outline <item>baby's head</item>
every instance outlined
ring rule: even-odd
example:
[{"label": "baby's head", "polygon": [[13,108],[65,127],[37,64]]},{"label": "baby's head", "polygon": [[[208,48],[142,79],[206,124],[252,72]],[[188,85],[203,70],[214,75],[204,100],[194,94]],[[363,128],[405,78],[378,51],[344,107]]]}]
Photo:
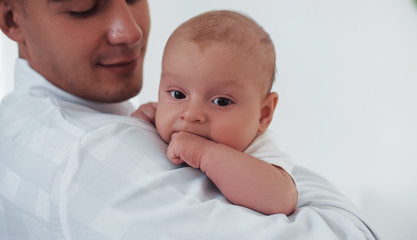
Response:
[{"label": "baby's head", "polygon": [[210,11],[197,16],[185,22],[174,31],[167,42],[166,49],[179,42],[188,41],[198,45],[202,53],[208,47],[216,44],[225,44],[241,53],[251,57],[246,61],[252,61],[258,65],[262,74],[267,76],[262,76],[262,78],[254,79],[259,84],[265,85],[265,94],[269,93],[275,78],[275,51],[273,43],[268,33],[252,19],[249,17],[234,11],[220,10],[222,11]]},{"label": "baby's head", "polygon": [[178,131],[188,131],[214,141],[228,145],[242,152],[253,140],[257,135],[264,132],[271,121],[278,98],[277,93],[270,93],[275,74],[275,52],[273,44],[268,34],[257,23],[247,16],[231,11],[211,11],[197,16],[185,22],[176,29],[169,39],[165,48],[162,64],[162,70],[158,104],[156,116],[156,125],[159,133],[166,142],[170,141],[171,134]]}]

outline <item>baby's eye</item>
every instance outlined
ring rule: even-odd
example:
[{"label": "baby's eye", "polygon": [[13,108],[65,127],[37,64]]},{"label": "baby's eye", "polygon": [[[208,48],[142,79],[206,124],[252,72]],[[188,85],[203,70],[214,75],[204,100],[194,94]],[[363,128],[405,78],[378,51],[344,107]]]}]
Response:
[{"label": "baby's eye", "polygon": [[176,90],[171,90],[173,91],[170,91],[171,96],[175,98],[176,99],[182,99],[186,98],[185,94],[181,92]]},{"label": "baby's eye", "polygon": [[214,99],[212,102],[217,105],[222,106],[226,106],[234,103],[233,102],[233,101],[229,99],[221,97]]}]

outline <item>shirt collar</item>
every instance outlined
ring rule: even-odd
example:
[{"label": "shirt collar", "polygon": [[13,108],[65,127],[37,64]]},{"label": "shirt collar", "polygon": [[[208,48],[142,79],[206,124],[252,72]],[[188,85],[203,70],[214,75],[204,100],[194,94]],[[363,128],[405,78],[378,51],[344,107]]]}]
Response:
[{"label": "shirt collar", "polygon": [[52,92],[56,97],[68,102],[70,102],[88,107],[100,112],[121,115],[130,115],[133,111],[133,105],[128,101],[117,103],[101,103],[89,101],[76,96],[69,93],[57,87],[48,81],[30,66],[27,60],[20,58],[18,58],[16,62],[15,69],[15,81],[14,85],[16,91],[21,91],[28,90],[35,87],[40,87],[45,88]]}]

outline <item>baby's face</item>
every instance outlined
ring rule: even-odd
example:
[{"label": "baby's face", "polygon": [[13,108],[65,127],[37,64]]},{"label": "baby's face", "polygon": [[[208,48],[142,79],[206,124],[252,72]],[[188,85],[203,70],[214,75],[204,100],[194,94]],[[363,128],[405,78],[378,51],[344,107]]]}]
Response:
[{"label": "baby's face", "polygon": [[215,43],[202,50],[194,43],[186,41],[174,41],[166,48],[162,64],[162,72],[159,93],[158,105],[156,115],[156,127],[163,140],[169,143],[173,132],[187,131],[201,136],[216,142],[224,144],[241,151],[245,149],[257,135],[260,125],[261,111],[265,97],[264,84],[259,84],[265,76],[257,60],[244,54],[235,47],[220,43]]}]

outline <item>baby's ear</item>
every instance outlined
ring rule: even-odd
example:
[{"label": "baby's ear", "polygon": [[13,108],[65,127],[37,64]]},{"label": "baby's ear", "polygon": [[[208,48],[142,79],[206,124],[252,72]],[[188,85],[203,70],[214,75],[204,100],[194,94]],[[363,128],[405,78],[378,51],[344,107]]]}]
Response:
[{"label": "baby's ear", "polygon": [[23,41],[23,37],[21,29],[18,23],[18,16],[19,14],[23,14],[23,11],[22,6],[17,6],[20,4],[9,0],[0,0],[0,27],[3,33],[7,36],[12,40],[19,42]]},{"label": "baby's ear", "polygon": [[264,101],[262,105],[261,112],[261,116],[259,122],[259,126],[258,133],[260,134],[266,131],[272,120],[275,109],[277,105],[278,99],[279,98],[277,93],[275,92],[270,92]]}]

